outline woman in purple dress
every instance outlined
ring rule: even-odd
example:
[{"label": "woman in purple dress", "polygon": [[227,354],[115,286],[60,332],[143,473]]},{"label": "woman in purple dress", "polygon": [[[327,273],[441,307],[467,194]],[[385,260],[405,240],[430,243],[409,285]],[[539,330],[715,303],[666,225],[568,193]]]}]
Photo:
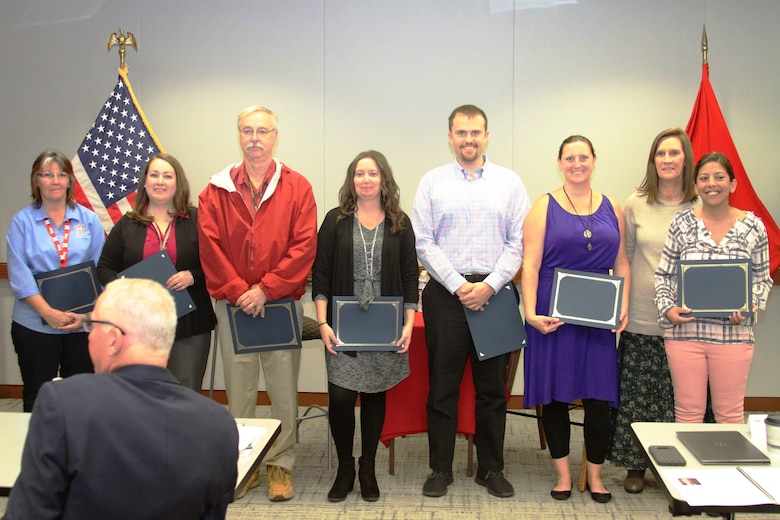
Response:
[{"label": "woman in purple dress", "polygon": [[[628,296],[630,283],[629,266],[625,250],[622,210],[617,203],[591,188],[590,179],[596,160],[592,144],[587,138],[576,135],[565,139],[559,148],[558,163],[564,177],[564,186],[537,199],[526,219],[524,226],[524,261],[521,284],[528,339],[524,361],[525,378],[524,407],[541,405],[544,429],[557,474],[557,481],[551,492],[553,499],[562,500],[570,498],[572,483],[569,456],[570,424],[568,411],[569,403],[581,399],[585,411],[584,428],[589,488],[593,500],[604,504],[612,498],[601,480],[601,467],[606,457],[611,435],[610,408],[618,405],[618,376],[616,336],[627,324]],[[602,274],[610,272],[625,279],[619,329],[609,330],[564,323],[557,319],[547,316],[555,267]]]}]

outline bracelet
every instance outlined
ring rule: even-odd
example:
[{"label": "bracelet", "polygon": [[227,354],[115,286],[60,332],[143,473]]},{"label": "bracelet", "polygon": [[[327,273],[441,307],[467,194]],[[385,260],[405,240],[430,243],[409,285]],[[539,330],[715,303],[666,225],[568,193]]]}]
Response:
[{"label": "bracelet", "polygon": [[327,325],[327,322],[320,322],[322,323],[318,323],[318,327],[321,327],[323,325]]}]

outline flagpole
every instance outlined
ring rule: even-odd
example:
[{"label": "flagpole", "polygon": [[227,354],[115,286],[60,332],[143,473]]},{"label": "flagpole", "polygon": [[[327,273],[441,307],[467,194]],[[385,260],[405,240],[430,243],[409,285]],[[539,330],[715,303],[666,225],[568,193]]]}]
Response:
[{"label": "flagpole", "polygon": [[703,64],[705,66],[708,62],[707,55],[708,47],[708,43],[706,31],[706,24],[703,25],[702,39],[701,48],[702,48]]}]

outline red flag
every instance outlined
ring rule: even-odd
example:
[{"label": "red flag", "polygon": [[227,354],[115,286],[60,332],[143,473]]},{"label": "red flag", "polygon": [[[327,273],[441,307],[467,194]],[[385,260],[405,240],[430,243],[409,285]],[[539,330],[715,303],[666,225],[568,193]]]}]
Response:
[{"label": "red flag", "polygon": [[150,156],[163,150],[145,117],[129,83],[125,69],[119,68],[119,77],[115,86],[83,140],[72,162],[77,183],[73,194],[77,202],[93,210],[100,218],[106,233],[128,211],[132,209],[138,184],[144,167]]},{"label": "red flag", "polygon": [[770,274],[774,274],[780,265],[780,230],[772,217],[755,192],[738,154],[709,80],[709,67],[706,62],[702,68],[702,80],[692,114],[685,131],[690,138],[696,162],[703,155],[712,151],[717,151],[726,155],[731,161],[738,187],[730,197],[731,206],[751,211],[763,221],[768,233],[770,261]]}]

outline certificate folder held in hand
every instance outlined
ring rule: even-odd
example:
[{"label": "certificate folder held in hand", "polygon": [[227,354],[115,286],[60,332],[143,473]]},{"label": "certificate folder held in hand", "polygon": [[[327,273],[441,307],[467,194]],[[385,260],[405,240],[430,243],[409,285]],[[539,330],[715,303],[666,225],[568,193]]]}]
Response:
[{"label": "certificate folder held in hand", "polygon": [[478,357],[480,361],[488,359],[523,348],[526,344],[526,335],[515,292],[510,284],[506,284],[492,297],[482,311],[474,311],[464,308],[467,322]]},{"label": "certificate folder held in hand", "polygon": [[90,261],[38,274],[35,277],[41,295],[51,307],[66,312],[87,313],[93,309],[95,301],[102,289],[98,279],[94,261]]},{"label": "certificate folder held in hand", "polygon": [[265,302],[265,317],[253,317],[245,312],[239,307],[231,304],[227,304],[229,323],[235,354],[274,350],[293,349],[302,347],[295,304],[295,300],[287,298]]},{"label": "certificate folder held in hand", "polygon": [[619,327],[624,278],[603,274],[556,268],[554,274],[552,293],[550,301],[549,316],[557,318],[566,323],[605,329],[616,329]]},{"label": "certificate folder held in hand", "polygon": [[333,329],[339,344],[333,347],[335,351],[397,351],[401,348],[397,343],[401,337],[403,322],[403,297],[375,297],[369,306],[367,310],[361,310],[358,297],[333,296]]},{"label": "certificate folder held in hand", "polygon": [[739,260],[680,260],[678,268],[678,306],[690,309],[689,316],[710,317],[728,317],[734,312],[741,312],[743,316],[752,316],[752,263],[748,258]]},{"label": "certificate folder held in hand", "polygon": [[[165,287],[168,279],[177,272],[167,253],[164,250],[149,257],[118,273],[118,278],[139,278],[148,279],[156,281]],[[176,303],[177,319],[197,309],[187,289],[180,291],[168,290]]]}]

